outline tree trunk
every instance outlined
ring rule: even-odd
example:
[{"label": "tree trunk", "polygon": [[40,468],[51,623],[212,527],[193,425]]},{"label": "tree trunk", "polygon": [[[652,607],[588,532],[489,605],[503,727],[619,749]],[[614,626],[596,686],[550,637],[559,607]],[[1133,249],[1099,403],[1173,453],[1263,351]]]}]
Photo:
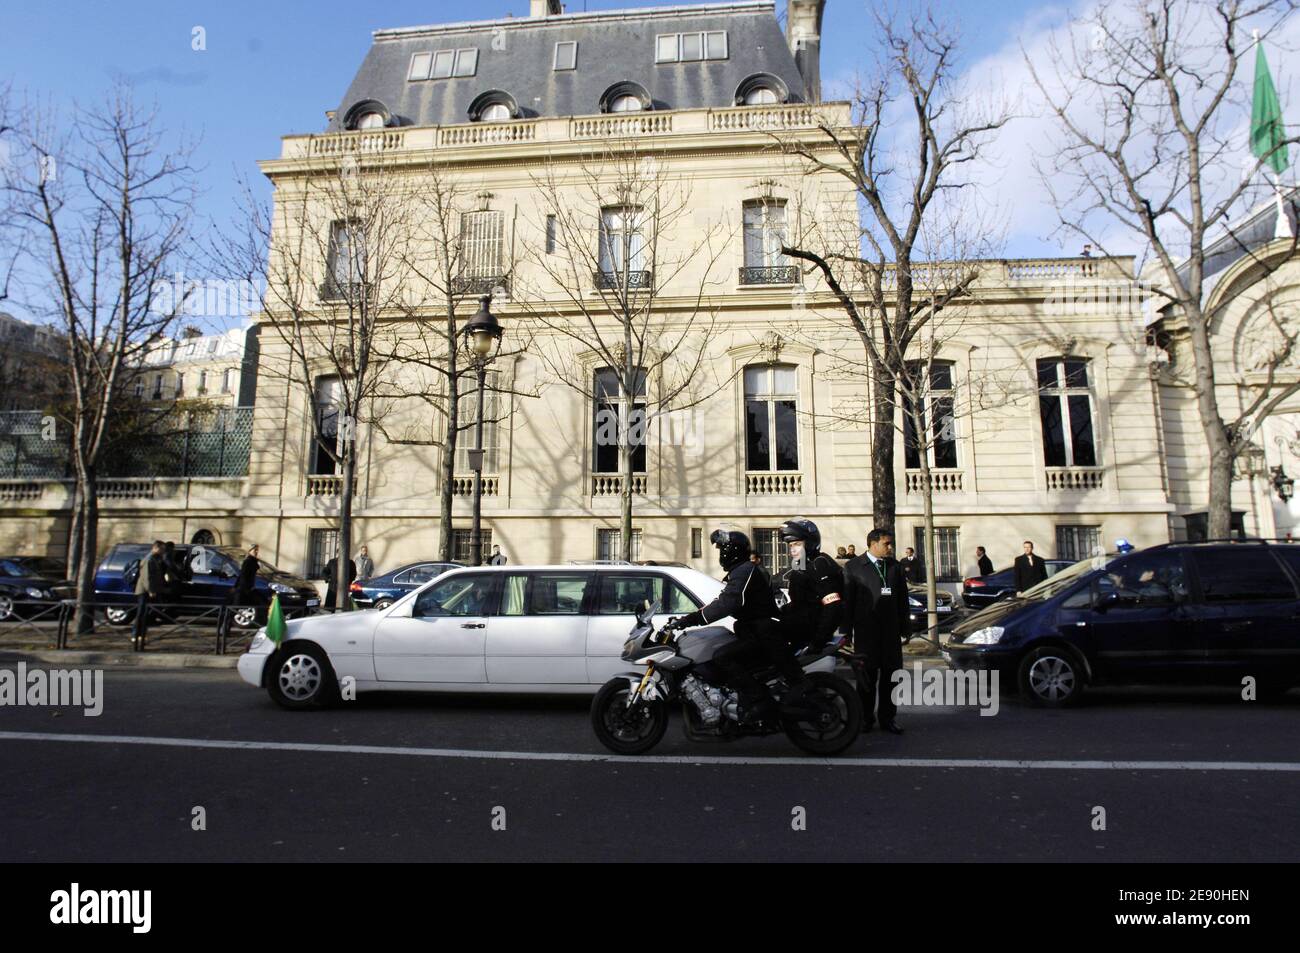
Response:
[{"label": "tree trunk", "polygon": [[73,488],[70,511],[70,519],[67,539],[66,562],[68,576],[75,584],[79,582],[81,567],[83,511],[82,499],[80,491],[80,481],[76,481]]},{"label": "tree trunk", "polygon": [[455,459],[459,433],[459,381],[456,375],[456,367],[453,350],[449,379],[448,404],[447,411],[449,420],[441,463],[440,508],[440,536],[439,553],[441,561],[448,562],[453,559],[453,514]]},{"label": "tree trunk", "polygon": [[340,501],[339,537],[335,584],[336,590],[334,608],[341,610],[347,607],[350,594],[349,570],[352,546],[352,512],[356,481],[355,436],[349,432],[350,441],[344,443],[343,458],[343,477]]},{"label": "tree trunk", "polygon": [[[76,574],[76,589],[77,605],[74,623],[74,631],[80,635],[93,633],[95,610],[91,604],[95,598],[94,581],[98,543],[97,526],[98,519],[97,476],[94,469],[78,465],[78,494],[80,501],[80,549]],[[146,567],[141,563],[141,571],[146,571]]]},{"label": "tree trunk", "polygon": [[894,375],[880,363],[873,361],[872,430],[872,511],[874,528],[883,528],[893,530],[896,511],[896,494],[894,468],[895,431],[894,417],[896,400]]},{"label": "tree trunk", "polygon": [[1233,464],[1233,452],[1219,408],[1214,382],[1214,368],[1206,317],[1196,309],[1186,309],[1189,333],[1192,349],[1197,406],[1208,448],[1209,480],[1207,506],[1207,538],[1212,539],[1226,539],[1231,535],[1231,488]]}]

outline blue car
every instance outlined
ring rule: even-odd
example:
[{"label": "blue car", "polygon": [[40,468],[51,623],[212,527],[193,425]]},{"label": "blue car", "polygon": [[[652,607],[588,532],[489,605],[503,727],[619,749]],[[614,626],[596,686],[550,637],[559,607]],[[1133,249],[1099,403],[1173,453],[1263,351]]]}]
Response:
[{"label": "blue car", "polygon": [[1280,695],[1300,683],[1300,546],[1248,540],[1230,542],[1170,543],[1135,552],[1099,556],[1073,564],[1017,597],[1000,601],[962,621],[942,644],[945,657],[958,670],[996,670],[1003,685],[1014,684],[1031,703],[1051,707],[1076,703],[1087,685],[1160,683],[1244,685],[1245,676],[1253,677],[1257,699]]},{"label": "blue car", "polygon": [[[228,604],[245,554],[236,547],[176,544],[177,557],[189,565],[193,579],[181,584],[175,594],[161,601],[170,608],[159,610],[172,618],[188,617],[216,623],[214,608]],[[141,560],[149,558],[150,544],[118,544],[113,547],[99,564],[94,581],[96,603],[104,604],[104,614],[109,624],[121,626],[133,625],[136,604],[135,587]],[[291,617],[314,612],[319,605],[319,593],[311,582],[277,569],[265,560],[260,560],[259,572],[254,583],[254,605],[237,607],[232,621],[237,628],[250,628],[263,624],[272,595],[278,595],[286,615]]]},{"label": "blue car", "polygon": [[407,564],[389,572],[367,579],[354,581],[350,587],[350,598],[358,608],[386,608],[403,595],[453,568],[459,568],[465,565],[457,562],[427,561]]}]

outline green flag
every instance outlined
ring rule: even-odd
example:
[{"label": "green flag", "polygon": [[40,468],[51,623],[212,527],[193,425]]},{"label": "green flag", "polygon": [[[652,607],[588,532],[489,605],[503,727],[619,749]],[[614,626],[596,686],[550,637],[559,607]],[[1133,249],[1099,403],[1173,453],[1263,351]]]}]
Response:
[{"label": "green flag", "polygon": [[286,624],[277,594],[273,596],[268,615],[266,629],[266,635],[268,639],[277,645],[281,645],[286,633]]},{"label": "green flag", "polygon": [[1282,112],[1269,69],[1262,44],[1258,44],[1257,51],[1250,139],[1253,154],[1280,175],[1287,167],[1288,161]]}]

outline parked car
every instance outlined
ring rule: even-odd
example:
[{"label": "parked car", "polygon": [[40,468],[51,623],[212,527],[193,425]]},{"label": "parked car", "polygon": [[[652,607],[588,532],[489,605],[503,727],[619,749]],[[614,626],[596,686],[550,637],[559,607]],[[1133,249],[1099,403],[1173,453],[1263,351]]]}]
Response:
[{"label": "parked car", "polygon": [[955,669],[996,670],[1033,703],[1055,707],[1076,702],[1087,684],[1141,684],[1154,682],[1243,684],[1243,676],[1253,676],[1259,697],[1276,695],[1300,683],[1300,546],[1245,542],[1171,543],[1135,552],[1094,557],[1068,567],[1016,598],[1001,601],[959,623],[941,648]]},{"label": "parked car", "polygon": [[[1014,574],[1014,565],[990,574],[968,578],[963,581],[962,601],[965,607],[972,609],[982,609],[1002,599],[1015,597]],[[1074,564],[1071,560],[1051,559],[1045,560],[1047,573],[1049,579],[1060,571]]]},{"label": "parked car", "polygon": [[662,605],[656,624],[698,608],[717,596],[723,584],[698,571],[682,567],[510,565],[454,568],[379,611],[342,613],[290,621],[280,648],[259,632],[238,662],[239,673],[249,684],[265,688],[276,702],[288,708],[314,707],[333,699],[340,679],[352,677],[356,691],[531,692],[594,695],[607,680],[628,667],[620,655],[637,613],[649,599]]},{"label": "parked car", "polygon": [[[928,626],[928,616],[925,584],[909,584],[909,619],[912,631],[925,631]],[[936,609],[940,630],[952,623],[957,616],[955,609],[955,598],[951,593],[939,588],[936,592]]]},{"label": "parked car", "polygon": [[386,608],[402,596],[430,581],[450,569],[465,565],[458,562],[427,561],[407,564],[390,572],[353,582],[350,587],[350,599],[359,608]]},{"label": "parked car", "polygon": [[0,556],[0,622],[23,618],[56,620],[57,612],[52,604],[74,596],[74,587],[67,579],[66,565],[60,561],[43,557],[23,556]]},{"label": "parked car", "polygon": [[[216,623],[211,608],[229,604],[244,553],[235,547],[176,544],[178,559],[188,561],[193,577],[191,581],[182,584],[174,602],[179,608],[163,610],[171,617],[197,617]],[[110,604],[103,610],[109,624],[121,626],[132,625],[135,615],[135,584],[142,560],[148,558],[150,544],[123,544],[113,546],[101,562],[95,576],[95,602]],[[290,616],[313,611],[319,606],[319,593],[310,581],[279,570],[265,560],[261,560],[259,572],[254,583],[254,605],[238,607],[232,620],[236,627],[247,628],[263,623],[272,595],[278,595],[283,609]]]}]

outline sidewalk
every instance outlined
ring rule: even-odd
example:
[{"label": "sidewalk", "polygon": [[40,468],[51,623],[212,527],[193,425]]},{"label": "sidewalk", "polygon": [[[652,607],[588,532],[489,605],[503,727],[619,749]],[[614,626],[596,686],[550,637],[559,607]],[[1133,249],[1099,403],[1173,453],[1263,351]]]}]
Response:
[{"label": "sidewalk", "polygon": [[235,669],[239,654],[224,655],[157,652],[132,652],[37,649],[31,650],[0,649],[0,666],[21,661],[32,662],[36,661],[62,668],[71,667],[173,669]]}]

